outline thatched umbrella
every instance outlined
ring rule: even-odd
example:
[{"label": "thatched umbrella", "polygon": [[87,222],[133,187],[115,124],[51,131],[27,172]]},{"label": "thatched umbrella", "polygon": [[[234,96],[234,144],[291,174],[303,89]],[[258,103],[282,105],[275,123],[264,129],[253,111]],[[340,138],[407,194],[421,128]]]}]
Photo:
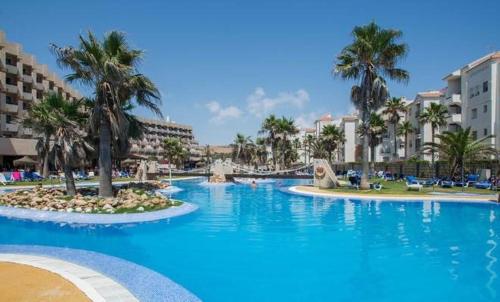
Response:
[{"label": "thatched umbrella", "polygon": [[29,156],[25,156],[21,158],[13,161],[13,162],[15,166],[33,166],[37,164],[38,162],[34,160],[30,157]]},{"label": "thatched umbrella", "polygon": [[136,164],[136,160],[130,158],[123,160],[121,163],[125,165],[131,165]]}]

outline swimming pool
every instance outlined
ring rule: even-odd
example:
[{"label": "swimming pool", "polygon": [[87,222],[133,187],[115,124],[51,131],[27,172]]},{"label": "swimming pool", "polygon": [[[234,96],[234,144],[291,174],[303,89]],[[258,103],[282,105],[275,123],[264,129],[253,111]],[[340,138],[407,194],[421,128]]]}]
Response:
[{"label": "swimming pool", "polygon": [[119,257],[143,265],[167,276],[205,301],[423,301],[498,301],[500,292],[498,253],[500,208],[495,204],[481,204],[418,202],[394,202],[339,200],[301,196],[283,192],[279,187],[284,183],[261,184],[254,190],[248,185],[214,186],[200,186],[198,181],[185,181],[175,184],[184,190],[174,194],[175,198],[192,202],[200,207],[197,212],[170,220],[136,225],[81,227],[0,218],[0,244],[32,244],[85,249]]}]

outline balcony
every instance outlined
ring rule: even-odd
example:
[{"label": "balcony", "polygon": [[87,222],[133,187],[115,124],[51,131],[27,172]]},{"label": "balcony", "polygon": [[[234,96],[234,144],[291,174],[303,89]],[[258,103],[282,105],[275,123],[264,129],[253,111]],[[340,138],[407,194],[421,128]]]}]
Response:
[{"label": "balcony", "polygon": [[9,113],[18,113],[18,105],[5,103],[2,107],[3,111]]},{"label": "balcony", "polygon": [[32,136],[33,135],[33,131],[32,128],[24,128],[23,130],[23,134],[26,135]]},{"label": "balcony", "polygon": [[42,91],[44,90],[44,86],[43,83],[40,83],[36,82],[35,81],[34,86],[37,90],[42,90]]},{"label": "balcony", "polygon": [[18,93],[18,89],[17,85],[8,84],[4,85],[6,86],[6,91],[9,93],[16,94]]},{"label": "balcony", "polygon": [[7,64],[5,65],[6,69],[5,67],[7,73],[13,74],[17,75],[18,74],[18,70],[17,66]]},{"label": "balcony", "polygon": [[461,124],[461,114],[457,113],[453,114],[451,114],[447,119],[447,123],[450,124]]},{"label": "balcony", "polygon": [[23,74],[22,77],[22,81],[26,83],[33,83],[33,77],[31,75],[27,75]]},{"label": "balcony", "polygon": [[19,127],[19,125],[17,124],[7,123],[6,122],[4,131],[11,132],[17,132]]},{"label": "balcony", "polygon": [[461,105],[461,95],[459,94],[453,94],[451,95],[446,97],[445,102],[445,104],[449,106],[450,105]]},{"label": "balcony", "polygon": [[33,99],[33,94],[28,92],[23,92],[22,96],[23,100],[27,100],[32,101]]}]

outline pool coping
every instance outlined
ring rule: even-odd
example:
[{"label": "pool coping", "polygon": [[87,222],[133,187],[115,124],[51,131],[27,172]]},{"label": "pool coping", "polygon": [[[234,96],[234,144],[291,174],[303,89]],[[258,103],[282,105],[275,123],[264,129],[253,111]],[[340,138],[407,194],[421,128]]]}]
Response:
[{"label": "pool coping", "polygon": [[136,298],[142,302],[200,302],[201,300],[192,293],[180,285],[163,275],[138,264],[116,257],[96,252],[85,250],[66,248],[45,246],[29,245],[0,245],[0,253],[19,254],[32,255],[55,258],[60,260],[69,262],[97,272],[103,275],[124,287]]},{"label": "pool coping", "polygon": [[192,203],[184,202],[178,206],[174,206],[161,210],[139,213],[105,214],[77,213],[73,212],[60,212],[21,208],[17,208],[8,206],[0,206],[0,216],[9,218],[60,223],[91,225],[97,225],[95,224],[106,225],[117,224],[140,223],[160,220],[169,219],[188,214],[197,210],[199,207]]},{"label": "pool coping", "polygon": [[333,193],[327,192],[315,192],[307,191],[302,188],[305,186],[290,186],[286,191],[292,194],[307,196],[330,198],[343,199],[349,198],[350,199],[366,200],[387,201],[412,202],[425,201],[451,202],[472,203],[497,204],[495,200],[490,197],[472,196],[449,196],[435,195],[431,196],[407,195],[409,196],[401,195],[390,195],[386,196],[365,194],[361,194],[338,192]]},{"label": "pool coping", "polygon": [[58,275],[75,286],[80,291],[91,300],[95,302],[118,301],[140,301],[135,297],[124,287],[115,281],[91,269],[66,261],[51,257],[26,254],[0,253],[0,262],[12,263],[25,265],[44,270]]}]

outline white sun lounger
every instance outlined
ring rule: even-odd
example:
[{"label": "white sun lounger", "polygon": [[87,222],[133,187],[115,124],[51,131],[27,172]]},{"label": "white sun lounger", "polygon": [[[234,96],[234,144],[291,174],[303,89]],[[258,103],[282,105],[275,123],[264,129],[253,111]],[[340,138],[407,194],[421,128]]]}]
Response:
[{"label": "white sun lounger", "polygon": [[423,185],[419,183],[411,184],[407,182],[406,183],[407,189],[410,190],[414,190],[421,191],[423,187]]}]

